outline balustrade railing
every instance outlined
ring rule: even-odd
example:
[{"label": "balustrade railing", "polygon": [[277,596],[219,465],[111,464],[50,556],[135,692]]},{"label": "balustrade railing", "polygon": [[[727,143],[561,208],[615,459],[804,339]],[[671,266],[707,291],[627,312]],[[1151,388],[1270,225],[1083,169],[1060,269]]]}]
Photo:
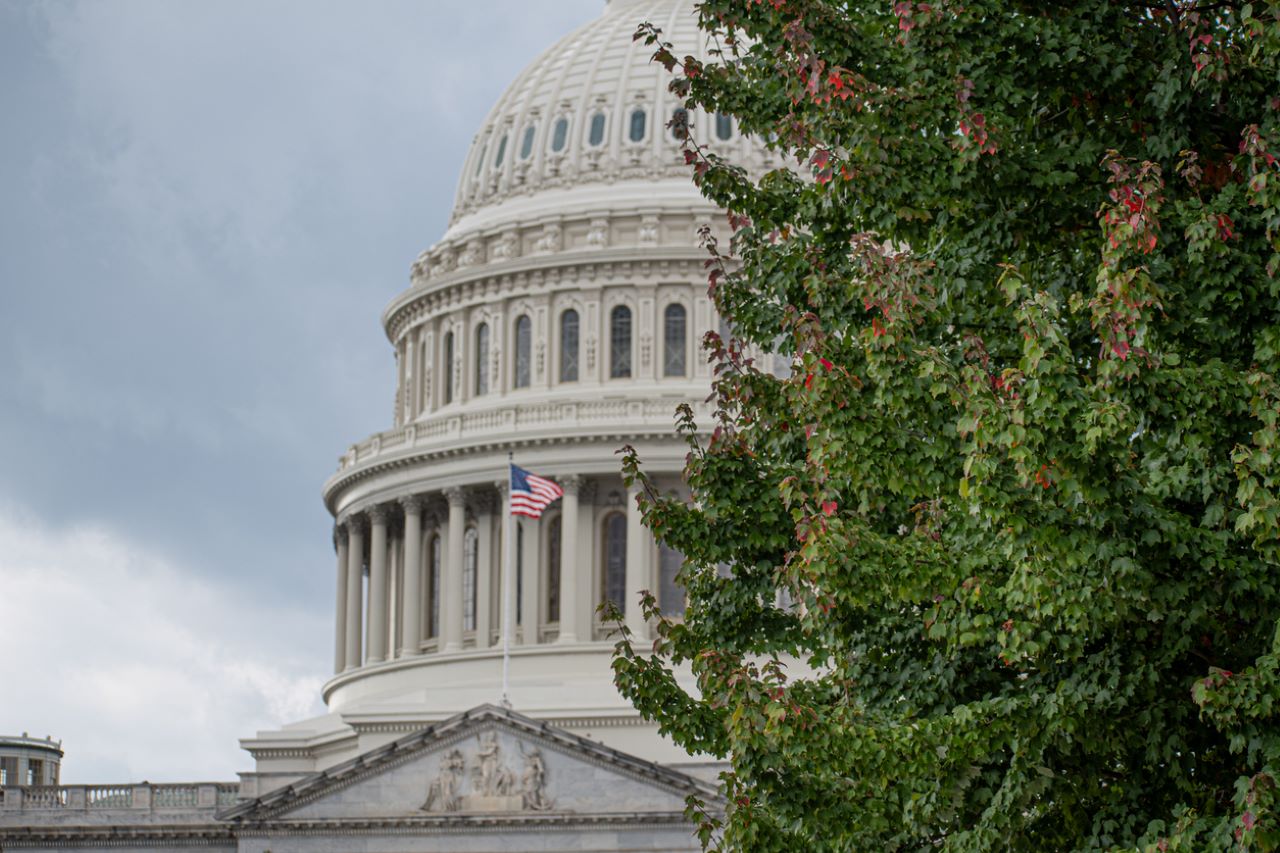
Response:
[{"label": "balustrade railing", "polygon": [[0,788],[0,815],[18,812],[131,810],[156,812],[173,811],[212,811],[233,805],[238,801],[239,785],[235,783],[144,784],[132,785],[13,786]]}]

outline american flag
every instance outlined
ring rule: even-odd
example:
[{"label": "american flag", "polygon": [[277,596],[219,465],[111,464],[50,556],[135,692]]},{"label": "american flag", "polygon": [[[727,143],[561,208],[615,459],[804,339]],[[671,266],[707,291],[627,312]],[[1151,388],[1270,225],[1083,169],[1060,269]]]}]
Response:
[{"label": "american flag", "polygon": [[550,504],[563,495],[563,489],[553,481],[533,474],[511,463],[511,514],[524,516],[537,519]]}]

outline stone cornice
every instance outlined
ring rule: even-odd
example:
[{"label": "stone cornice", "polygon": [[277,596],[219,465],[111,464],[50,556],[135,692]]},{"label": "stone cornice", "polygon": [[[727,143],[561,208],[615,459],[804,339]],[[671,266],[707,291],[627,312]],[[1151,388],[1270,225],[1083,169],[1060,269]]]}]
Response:
[{"label": "stone cornice", "polygon": [[434,834],[536,832],[561,828],[624,827],[631,829],[664,828],[675,826],[692,826],[682,812],[663,811],[659,812],[622,812],[585,815],[581,814],[546,812],[499,814],[451,814],[380,818],[309,820],[293,820],[274,818],[246,822],[236,830],[236,837],[344,835],[389,834],[417,834],[427,830]]},{"label": "stone cornice", "polygon": [[419,283],[397,296],[383,312],[382,323],[390,341],[397,342],[408,327],[438,310],[458,305],[467,300],[469,292],[484,291],[475,295],[476,302],[492,300],[492,291],[507,292],[538,287],[549,279],[565,278],[624,283],[640,278],[656,277],[661,279],[680,278],[702,285],[706,274],[703,264],[707,256],[706,251],[693,244],[686,247],[635,247],[561,252],[503,260],[450,271]]}]

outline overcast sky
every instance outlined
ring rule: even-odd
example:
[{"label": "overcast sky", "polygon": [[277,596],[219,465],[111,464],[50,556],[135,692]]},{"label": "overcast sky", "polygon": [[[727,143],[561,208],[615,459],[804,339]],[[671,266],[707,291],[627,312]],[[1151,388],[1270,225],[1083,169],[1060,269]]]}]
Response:
[{"label": "overcast sky", "polygon": [[561,35],[601,13],[603,0],[391,0],[338,2],[263,0],[0,0],[0,733],[62,738],[66,783],[230,779],[253,764],[236,739],[322,711],[318,689],[332,666],[334,558],[319,488],[348,444],[391,425],[394,358],[377,320],[384,305],[407,284],[409,263],[443,233],[466,147],[493,102],[523,66]]}]

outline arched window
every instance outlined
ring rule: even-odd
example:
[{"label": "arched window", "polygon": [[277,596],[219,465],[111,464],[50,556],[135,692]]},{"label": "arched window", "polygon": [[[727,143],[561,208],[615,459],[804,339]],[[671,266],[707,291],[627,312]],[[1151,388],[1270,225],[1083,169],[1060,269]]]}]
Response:
[{"label": "arched window", "polygon": [[579,317],[576,309],[567,309],[561,314],[560,333],[560,382],[577,381],[579,377],[578,366],[579,338]]},{"label": "arched window", "polygon": [[615,378],[631,377],[631,312],[628,307],[619,305],[613,309],[610,316],[610,377]]},{"label": "arched window", "polygon": [[443,402],[447,404],[453,402],[454,390],[453,384],[454,368],[454,337],[452,331],[446,333],[443,343]]},{"label": "arched window", "polygon": [[663,370],[664,376],[686,376],[686,311],[682,305],[673,303],[667,306],[664,312],[664,349]]},{"label": "arched window", "polygon": [[428,547],[429,566],[428,571],[429,587],[428,592],[428,627],[427,636],[437,638],[440,634],[440,587],[442,560],[442,537],[438,534],[433,534],[430,539]]},{"label": "arched window", "polygon": [[515,329],[515,343],[514,388],[524,388],[529,386],[531,382],[531,321],[528,315],[522,315],[516,320]]},{"label": "arched window", "polygon": [[604,520],[603,541],[603,600],[614,602],[621,611],[625,612],[628,602],[626,602],[626,545],[627,531],[626,518],[623,513],[612,513]]},{"label": "arched window", "polygon": [[682,586],[675,580],[685,560],[680,552],[663,544],[659,553],[659,589],[658,604],[665,616],[683,616],[685,609],[685,592]]},{"label": "arched window", "polygon": [[566,117],[560,117],[556,121],[553,127],[551,142],[551,151],[557,153],[564,150],[567,141],[567,137],[569,122]]},{"label": "arched window", "polygon": [[531,156],[536,130],[536,124],[530,124],[525,130],[522,139],[520,151],[520,157],[523,161]]},{"label": "arched window", "polygon": [[489,331],[487,323],[481,323],[476,330],[475,355],[475,394],[479,396],[487,394],[489,389],[489,372],[488,368],[489,352]]},{"label": "arched window", "polygon": [[733,131],[733,122],[730,116],[722,114],[716,114],[715,119],[715,134],[717,138],[723,141],[727,141],[732,137]]},{"label": "arched window", "polygon": [[502,165],[504,160],[507,143],[507,135],[504,134],[501,138],[498,146],[494,164],[495,169],[500,168]]},{"label": "arched window", "polygon": [[560,584],[562,568],[561,517],[557,516],[549,522],[547,535],[548,541],[547,550],[548,565],[547,585],[547,622],[556,622],[560,621]]},{"label": "arched window", "polygon": [[487,153],[487,143],[481,148],[477,158],[473,177],[477,177],[480,175]]},{"label": "arched window", "polygon": [[588,144],[593,147],[597,147],[602,144],[605,136],[606,118],[604,112],[597,112],[592,116],[589,127]]},{"label": "arched window", "polygon": [[633,142],[640,142],[644,140],[646,133],[646,124],[647,116],[645,110],[641,108],[635,108],[630,115],[629,128],[629,139]]},{"label": "arched window", "polygon": [[464,535],[463,572],[462,580],[463,590],[463,631],[471,631],[475,629],[476,613],[476,590],[478,571],[478,533],[475,527],[468,527]]}]

